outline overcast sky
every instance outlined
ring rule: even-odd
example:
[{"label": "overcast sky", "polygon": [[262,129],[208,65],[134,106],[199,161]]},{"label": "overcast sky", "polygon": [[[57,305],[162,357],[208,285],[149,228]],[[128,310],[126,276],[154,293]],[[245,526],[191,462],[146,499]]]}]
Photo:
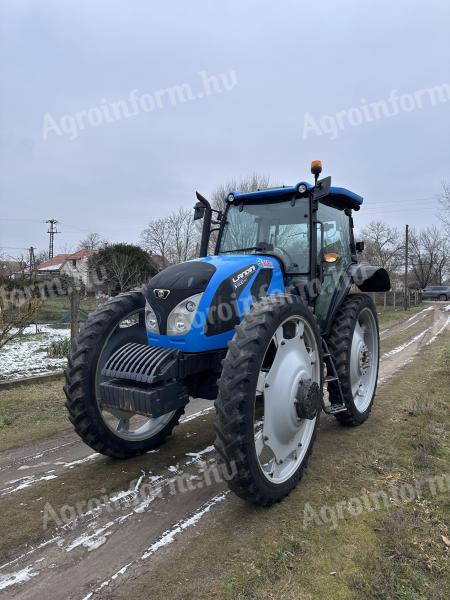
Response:
[{"label": "overcast sky", "polygon": [[[272,180],[289,185],[309,178],[310,159],[322,158],[325,175],[331,175],[334,184],[347,187],[364,196],[364,207],[354,218],[359,227],[373,219],[388,220],[391,224],[420,226],[436,222],[437,199],[442,179],[450,180],[450,98],[427,90],[450,83],[450,3],[446,0],[323,1],[319,2],[242,0],[213,1],[91,0],[0,0],[0,244],[12,255],[20,253],[19,247],[47,248],[46,219],[58,218],[61,232],[55,239],[55,250],[76,248],[79,240],[91,230],[110,240],[136,242],[149,219],[167,214],[179,206],[193,206],[196,188],[206,195],[227,179],[257,172],[271,176]],[[369,104],[390,100],[391,116],[375,115]],[[193,92],[181,101],[166,89],[188,84]],[[204,74],[217,76],[221,89],[204,87]]]}]

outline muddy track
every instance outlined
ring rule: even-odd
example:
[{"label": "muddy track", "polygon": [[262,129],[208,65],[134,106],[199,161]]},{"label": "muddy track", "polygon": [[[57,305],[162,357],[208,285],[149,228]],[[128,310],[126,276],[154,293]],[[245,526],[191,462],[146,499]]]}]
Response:
[{"label": "muddy track", "polygon": [[[170,545],[188,530],[192,530],[201,520],[207,523],[219,508],[233,501],[223,482],[217,481],[214,466],[213,435],[211,402],[197,401],[189,406],[189,413],[170,441],[155,454],[123,462],[115,462],[95,454],[70,433],[35,444],[32,448],[9,451],[0,455],[0,500],[10,507],[12,502],[25,502],[41,524],[40,540],[32,546],[10,547],[7,558],[0,567],[0,596],[9,598],[90,599],[114,597],[114,588],[125,585],[128,577],[137,577],[161,556],[170,561]],[[397,374],[402,367],[413,360],[423,345],[431,344],[450,323],[450,307],[435,305],[382,333],[382,348],[380,372],[380,385]],[[86,481],[102,476],[106,470],[122,484],[101,501],[65,509],[69,519],[76,515],[75,522],[65,526],[61,520],[55,528],[55,515],[59,520],[68,488],[79,486],[79,497],[85,500]],[[324,416],[321,426],[322,430],[329,428],[334,421]],[[52,527],[51,533],[43,528],[45,514]],[[388,352],[383,349],[383,342],[389,338]],[[408,340],[405,334],[410,328],[413,334]],[[55,514],[49,512],[47,502],[55,509]],[[320,445],[320,433],[316,443]]]}]

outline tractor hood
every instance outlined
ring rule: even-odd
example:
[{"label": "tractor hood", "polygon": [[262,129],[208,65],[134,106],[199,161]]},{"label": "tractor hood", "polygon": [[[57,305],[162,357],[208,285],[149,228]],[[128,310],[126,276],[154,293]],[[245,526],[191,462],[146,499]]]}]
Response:
[{"label": "tractor hood", "polygon": [[[195,352],[213,349],[225,348],[242,316],[256,300],[268,293],[284,292],[284,288],[282,271],[279,263],[275,257],[256,255],[220,255],[197,259],[168,267],[151,279],[145,292],[146,300],[156,315],[159,329],[159,333],[148,331],[148,340],[151,345],[179,348],[187,352]],[[167,335],[167,322],[172,311],[189,298],[201,294],[192,328],[184,335]]]}]

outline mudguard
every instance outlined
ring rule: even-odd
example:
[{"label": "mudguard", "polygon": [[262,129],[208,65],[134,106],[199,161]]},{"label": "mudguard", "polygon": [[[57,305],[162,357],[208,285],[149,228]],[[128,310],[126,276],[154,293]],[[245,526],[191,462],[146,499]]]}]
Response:
[{"label": "mudguard", "polygon": [[391,287],[390,278],[388,272],[383,268],[371,265],[365,262],[363,262],[356,264],[352,264],[349,268],[348,273],[355,285],[363,292],[384,292],[389,291]]}]

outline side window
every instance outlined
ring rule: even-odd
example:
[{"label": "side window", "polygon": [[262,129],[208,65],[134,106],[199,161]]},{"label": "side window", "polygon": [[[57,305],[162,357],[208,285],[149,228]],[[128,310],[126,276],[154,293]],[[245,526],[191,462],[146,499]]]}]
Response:
[{"label": "side window", "polygon": [[[333,252],[339,255],[339,266],[345,270],[351,261],[350,237],[349,230],[349,220],[343,211],[323,205],[319,205],[318,216],[318,220],[322,222],[323,226],[324,248],[324,254]],[[318,253],[320,253],[320,227],[318,229]]]},{"label": "side window", "polygon": [[[338,260],[334,263],[324,263],[324,278],[320,294],[316,304],[316,314],[320,322],[325,321],[338,284],[352,261],[350,239],[349,219],[345,212],[325,205],[319,204],[318,219],[323,225],[323,240],[324,238],[323,250],[324,254],[330,253],[334,253],[338,255]],[[317,238],[318,257],[320,260],[321,238],[320,226],[317,230]]]}]

